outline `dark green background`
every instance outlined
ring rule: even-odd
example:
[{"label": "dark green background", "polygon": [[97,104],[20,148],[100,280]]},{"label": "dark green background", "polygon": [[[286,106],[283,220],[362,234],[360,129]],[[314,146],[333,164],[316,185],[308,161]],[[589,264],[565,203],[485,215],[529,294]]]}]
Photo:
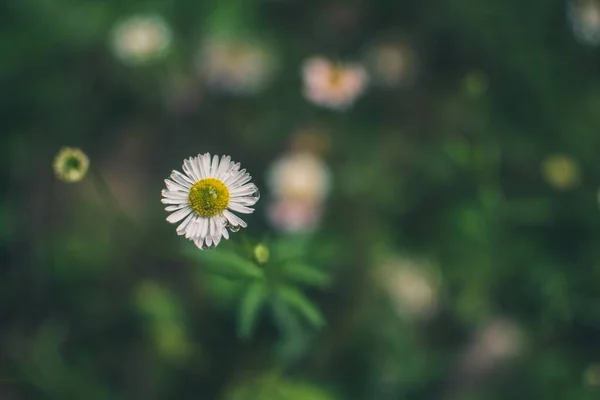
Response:
[{"label": "dark green background", "polygon": [[[143,2],[139,1],[5,0],[0,3],[0,76],[1,164],[6,183],[0,207],[0,398],[5,399],[296,399],[598,399],[600,391],[585,379],[587,369],[600,359],[600,220],[597,201],[600,135],[600,52],[574,39],[563,0],[486,0],[325,2],[284,0]],[[187,244],[165,220],[160,197],[163,181],[182,159],[204,151],[230,155],[250,171],[264,195],[244,232],[250,238],[276,237],[264,220],[268,196],[264,176],[271,161],[285,150],[292,131],[316,125],[330,132],[331,148],[326,157],[334,182],[322,227],[309,239],[305,258],[332,273],[333,285],[325,290],[307,290],[305,294],[320,306],[328,322],[321,331],[305,327],[286,339],[268,315],[261,319],[254,338],[245,344],[236,337],[236,286],[204,273],[202,263],[185,254]],[[348,113],[335,113],[310,104],[301,96],[300,62],[314,53],[347,60],[359,59],[368,44],[397,33],[410,40],[420,59],[417,82],[406,88],[371,88]],[[196,79],[192,65],[196,46],[215,29],[257,36],[269,43],[280,61],[280,71],[266,91],[251,97],[226,96],[212,92]],[[378,256],[391,252],[433,258],[441,275],[441,307],[435,318],[422,324],[397,318],[367,276]],[[164,61],[138,68],[122,65],[110,51],[110,31],[116,20],[147,11],[162,14],[173,29],[172,51]],[[514,321],[526,338],[521,355],[486,375],[463,383],[455,374],[463,352],[479,326],[498,316]],[[135,228],[112,216],[90,178],[71,186],[55,180],[51,166],[56,152],[64,145],[82,148],[105,178]],[[547,155],[566,154],[581,166],[581,185],[560,192],[545,181],[539,167]],[[189,77],[190,106],[167,102],[169,89],[179,76]],[[488,90],[477,96],[465,90],[465,77],[474,71],[484,73]],[[340,23],[335,11],[350,14],[350,22]]]}]

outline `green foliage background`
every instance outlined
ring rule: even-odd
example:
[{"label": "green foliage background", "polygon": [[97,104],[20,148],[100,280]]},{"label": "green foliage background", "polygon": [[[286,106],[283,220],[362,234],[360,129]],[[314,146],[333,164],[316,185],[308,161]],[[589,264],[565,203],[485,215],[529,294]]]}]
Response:
[{"label": "green foliage background", "polygon": [[[597,196],[600,173],[596,152],[600,145],[600,52],[577,42],[570,31],[564,0],[489,0],[324,2],[287,0],[217,1],[132,1],[8,0],[0,3],[0,66],[1,164],[7,186],[0,204],[0,398],[13,399],[434,399],[597,399],[600,395],[589,368],[600,360],[600,219]],[[165,177],[187,157],[204,151],[229,155],[249,170],[264,194],[246,229],[212,255],[198,252],[167,223],[159,195]],[[287,238],[270,231],[264,216],[268,197],[264,177],[270,162],[286,149],[292,131],[315,124],[331,133],[331,149],[325,160],[332,168],[334,185],[323,224],[313,235]],[[322,110],[301,97],[300,62],[315,54],[357,60],[368,45],[392,34],[408,37],[420,57],[416,83],[400,89],[371,88],[347,114]],[[257,36],[269,43],[280,61],[279,73],[265,92],[253,97],[218,96],[191,78],[187,82],[189,101],[170,103],[169,90],[180,77],[193,77],[193,54],[202,37],[218,32]],[[434,259],[442,288],[439,312],[429,321],[419,322],[398,318],[370,276],[373,267],[389,253]],[[111,27],[122,18],[145,12],[161,13],[173,29],[173,50],[164,61],[137,69],[120,64],[109,49]],[[458,373],[462,355],[481,325],[496,317],[509,318],[524,331],[523,351],[502,368],[466,378]],[[81,184],[67,185],[55,180],[51,167],[54,154],[64,145],[81,147],[104,177],[131,225],[112,212],[88,176]],[[298,254],[310,272],[298,272],[287,287],[288,307],[282,307],[253,282],[267,272],[251,261],[251,246],[263,240],[270,246],[273,259]],[[540,167],[546,155],[567,154],[581,166],[581,184],[571,190],[559,191],[544,180]],[[486,90],[468,90],[465,79],[475,73],[483,77]],[[242,262],[227,260],[227,246],[239,245]],[[336,11],[352,16],[347,24],[335,18]],[[225,277],[223,271],[243,276]]]}]

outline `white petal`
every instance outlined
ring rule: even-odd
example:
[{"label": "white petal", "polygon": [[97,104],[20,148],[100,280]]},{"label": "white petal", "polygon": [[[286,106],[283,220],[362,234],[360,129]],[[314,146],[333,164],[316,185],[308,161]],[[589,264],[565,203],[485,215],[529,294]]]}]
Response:
[{"label": "white petal", "polygon": [[225,229],[227,228],[223,229],[223,237],[228,240],[229,238],[229,233],[227,229]]},{"label": "white petal", "polygon": [[231,197],[235,197],[248,196],[256,192],[258,189],[255,184],[250,183],[239,187],[235,189],[230,190],[230,195]]},{"label": "white petal", "polygon": [[203,250],[204,240],[204,238],[196,238],[194,239],[193,240],[194,244],[201,250]]},{"label": "white petal", "polygon": [[190,178],[183,174],[178,171],[173,170],[171,176],[170,176],[172,180],[180,184],[186,188],[187,189],[189,189],[193,184],[192,180]]},{"label": "white petal", "polygon": [[212,245],[212,238],[211,236],[207,236],[205,239],[206,245],[207,247],[211,247]]},{"label": "white petal", "polygon": [[231,187],[234,187],[236,184],[242,177],[246,172],[246,171],[247,170],[243,169],[242,170],[233,172],[224,182],[225,183]]},{"label": "white petal", "polygon": [[206,178],[207,175],[205,170],[204,169],[202,159],[202,155],[200,154],[199,153],[197,157],[195,157],[195,163],[198,169],[200,179],[202,179]]},{"label": "white petal", "polygon": [[225,173],[230,166],[230,162],[231,160],[230,156],[222,156],[220,162],[219,167],[216,173],[216,178],[222,180],[223,180],[224,176]]},{"label": "white petal", "polygon": [[177,192],[169,191],[164,189],[161,191],[161,195],[166,198],[175,199],[187,200],[190,194],[182,192]]},{"label": "white petal", "polygon": [[184,235],[186,232],[190,222],[193,219],[194,215],[193,213],[190,213],[176,229],[177,234],[180,235]]},{"label": "white petal", "polygon": [[228,221],[230,225],[235,226],[247,227],[247,224],[240,218],[234,214],[227,210],[224,210],[223,215]]},{"label": "white petal", "polygon": [[165,209],[167,212],[171,212],[176,211],[189,205],[186,203],[181,203],[183,204],[172,205],[165,207]]},{"label": "white petal", "polygon": [[233,198],[230,200],[230,204],[234,203],[246,206],[251,206],[257,203],[257,199],[253,197],[241,196],[243,197],[237,197]]},{"label": "white petal", "polygon": [[185,192],[187,189],[183,186],[180,184],[168,179],[166,179],[164,180],[168,190],[173,191],[178,191]]},{"label": "white petal", "polygon": [[206,237],[209,233],[209,220],[204,218],[203,218],[201,222],[201,229],[199,235],[201,237]]},{"label": "white petal", "polygon": [[171,214],[167,217],[167,221],[173,223],[177,222],[184,218],[193,211],[190,207],[186,207]]},{"label": "white petal", "polygon": [[210,177],[216,177],[217,170],[219,165],[219,157],[216,155],[214,155],[212,161],[212,163],[210,171]]},{"label": "white petal", "polygon": [[194,170],[193,169],[189,159],[185,159],[183,162],[182,168],[185,173],[191,178],[195,181],[199,180]]},{"label": "white petal", "polygon": [[202,157],[202,165],[204,172],[203,178],[207,178],[211,176],[210,173],[210,153],[205,153]]},{"label": "white petal", "polygon": [[250,174],[244,172],[242,175],[240,171],[240,175],[235,178],[235,179],[228,183],[231,189],[234,189],[243,185],[251,180],[251,178]]},{"label": "white petal", "polygon": [[249,214],[253,212],[255,210],[238,203],[234,200],[229,202],[228,208],[234,211],[241,213]]},{"label": "white petal", "polygon": [[199,180],[201,179],[201,175],[199,166],[197,160],[197,159],[195,156],[194,158],[190,157],[190,165],[192,169],[196,175],[197,176],[197,180]]},{"label": "white petal", "polygon": [[183,204],[187,204],[188,202],[187,200],[175,199],[162,198],[161,201],[164,204],[178,204],[176,205]]}]

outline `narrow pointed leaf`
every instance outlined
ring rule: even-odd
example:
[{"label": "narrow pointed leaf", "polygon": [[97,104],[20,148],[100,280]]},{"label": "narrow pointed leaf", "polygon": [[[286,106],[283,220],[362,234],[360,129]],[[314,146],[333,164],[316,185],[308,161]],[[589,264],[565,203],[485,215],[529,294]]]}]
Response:
[{"label": "narrow pointed leaf", "polygon": [[283,301],[292,309],[293,309],[305,318],[311,324],[316,327],[321,327],[325,324],[325,320],[318,308],[298,289],[294,287],[285,285],[287,286],[280,286],[277,290],[279,298]]},{"label": "narrow pointed leaf", "polygon": [[286,263],[281,268],[283,276],[289,280],[303,284],[320,288],[328,286],[331,282],[330,276],[324,272],[314,267],[300,263]]},{"label": "narrow pointed leaf", "polygon": [[269,293],[268,287],[261,281],[256,281],[250,284],[249,284],[242,298],[239,310],[238,319],[238,335],[241,340],[246,340],[250,339],[254,331],[261,310],[268,297]]}]

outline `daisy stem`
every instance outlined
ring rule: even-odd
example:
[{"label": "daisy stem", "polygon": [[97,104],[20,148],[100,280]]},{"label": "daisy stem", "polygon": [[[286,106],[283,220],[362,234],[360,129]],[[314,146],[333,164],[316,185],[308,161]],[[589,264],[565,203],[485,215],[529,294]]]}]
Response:
[{"label": "daisy stem", "polygon": [[127,215],[121,208],[117,199],[114,195],[109,186],[106,180],[98,169],[93,166],[90,170],[92,176],[97,190],[100,196],[107,207],[113,214],[116,220],[126,221],[130,226],[136,228],[135,224]]}]

